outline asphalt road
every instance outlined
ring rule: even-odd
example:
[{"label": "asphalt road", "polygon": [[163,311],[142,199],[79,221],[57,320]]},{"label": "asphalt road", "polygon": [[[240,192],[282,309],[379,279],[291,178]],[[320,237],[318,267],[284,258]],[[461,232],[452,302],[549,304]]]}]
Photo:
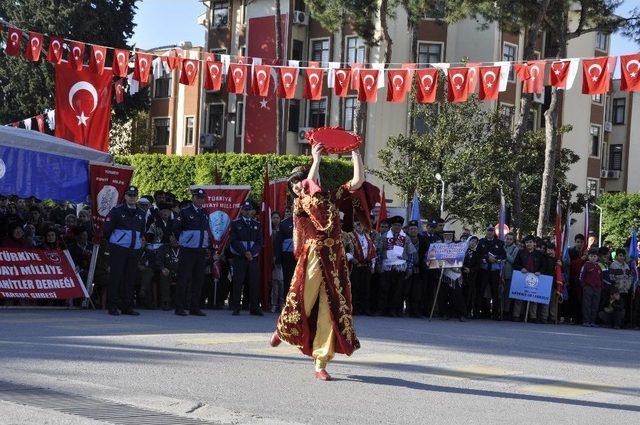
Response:
[{"label": "asphalt road", "polygon": [[350,358],[338,357],[328,368],[336,380],[328,383],[314,380],[312,362],[287,345],[272,349],[267,342],[275,321],[275,315],[232,317],[228,311],[209,312],[207,317],[178,317],[169,312],[143,311],[140,317],[111,317],[100,311],[14,309],[0,309],[0,424],[188,424],[192,423],[275,424],[307,423],[314,424],[518,424],[541,423],[566,424],[640,424],[640,331],[481,321],[468,322],[356,317],[356,327],[363,347]]}]

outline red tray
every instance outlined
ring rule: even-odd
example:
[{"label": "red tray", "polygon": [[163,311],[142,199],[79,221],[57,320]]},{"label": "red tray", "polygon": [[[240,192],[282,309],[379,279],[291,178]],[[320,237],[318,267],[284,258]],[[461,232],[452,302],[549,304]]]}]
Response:
[{"label": "red tray", "polygon": [[309,131],[304,137],[309,140],[311,145],[313,146],[319,143],[323,145],[327,153],[345,153],[350,152],[358,148],[362,144],[362,140],[358,135],[346,131],[339,127],[322,127]]}]

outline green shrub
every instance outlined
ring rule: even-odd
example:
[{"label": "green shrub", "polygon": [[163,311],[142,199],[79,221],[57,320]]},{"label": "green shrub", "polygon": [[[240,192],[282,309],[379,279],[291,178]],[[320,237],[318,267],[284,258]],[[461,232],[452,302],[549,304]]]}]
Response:
[{"label": "green shrub", "polygon": [[[311,158],[307,156],[281,155],[255,155],[230,153],[224,154],[209,153],[192,156],[169,156],[162,154],[139,154],[114,157],[117,163],[134,167],[133,184],[139,187],[141,194],[151,194],[156,190],[172,191],[180,199],[188,197],[188,186],[195,184],[214,184],[216,170],[220,177],[221,184],[236,185],[248,185],[252,187],[251,197],[256,203],[261,199],[263,187],[264,171],[267,163],[270,163],[270,180],[287,177],[295,166],[311,164]],[[341,159],[323,158],[320,173],[323,187],[327,189],[333,188],[349,180],[353,172],[350,162]]]},{"label": "green shrub", "polygon": [[636,193],[607,193],[598,198],[598,203],[603,209],[603,233],[606,237],[606,240],[611,240],[615,248],[622,247],[627,248],[626,243],[627,238],[631,235],[635,221],[640,226],[640,194]]}]

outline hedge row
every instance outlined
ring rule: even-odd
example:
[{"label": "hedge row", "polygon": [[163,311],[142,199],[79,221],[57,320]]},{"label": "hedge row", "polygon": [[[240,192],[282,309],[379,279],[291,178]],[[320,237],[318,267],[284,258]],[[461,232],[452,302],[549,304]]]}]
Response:
[{"label": "hedge row", "polygon": [[[311,164],[310,156],[278,155],[257,155],[228,153],[224,154],[208,153],[193,156],[185,156],[157,154],[141,154],[116,156],[115,161],[120,164],[129,165],[134,168],[133,184],[138,186],[142,194],[151,194],[156,190],[172,191],[180,199],[188,197],[188,186],[195,184],[214,184],[216,171],[220,177],[221,184],[236,185],[248,185],[252,186],[251,198],[256,202],[261,200],[265,166],[270,163],[270,180],[287,177],[295,166]],[[349,161],[325,157],[322,161],[320,173],[323,187],[328,189],[333,188],[347,181],[352,175],[352,168]]]}]

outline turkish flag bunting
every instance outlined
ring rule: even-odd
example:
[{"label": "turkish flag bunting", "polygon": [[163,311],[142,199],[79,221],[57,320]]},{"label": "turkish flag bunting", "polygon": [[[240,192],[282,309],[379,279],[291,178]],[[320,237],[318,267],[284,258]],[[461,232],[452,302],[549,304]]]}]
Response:
[{"label": "turkish flag bunting", "polygon": [[135,58],[135,62],[134,73],[133,78],[139,82],[142,86],[148,84],[152,60],[152,55],[140,53],[136,53]]},{"label": "turkish flag bunting", "polygon": [[112,67],[114,75],[120,77],[127,77],[129,60],[129,56],[130,54],[128,50],[116,49],[114,51],[113,62]]},{"label": "turkish flag bunting", "polygon": [[205,61],[204,66],[204,86],[205,90],[219,91],[221,87],[222,79],[222,63],[214,61]]},{"label": "turkish flag bunting", "polygon": [[497,66],[479,67],[479,77],[480,81],[479,90],[479,100],[497,100],[499,92],[500,74],[501,67]]},{"label": "turkish flag bunting", "polygon": [[213,53],[205,52],[203,53],[202,54],[202,60],[205,62],[215,62],[215,57]]},{"label": "turkish flag bunting", "polygon": [[528,80],[530,78],[529,67],[527,64],[514,64],[514,70],[516,75],[519,80],[524,81]]},{"label": "turkish flag bunting", "polygon": [[620,89],[624,91],[636,91],[640,90],[640,54],[620,56],[621,70],[621,78]]},{"label": "turkish flag bunting", "polygon": [[543,92],[544,88],[545,61],[533,61],[527,63],[529,78],[523,82],[523,93],[534,93],[539,94]]},{"label": "turkish flag bunting", "polygon": [[570,61],[556,61],[551,64],[549,76],[549,84],[554,87],[561,88],[565,88],[567,81],[568,74],[569,76]]},{"label": "turkish flag bunting", "polygon": [[124,78],[120,78],[122,79],[117,80],[114,84],[115,95],[116,103],[122,103],[124,100]]},{"label": "turkish flag bunting", "polygon": [[320,62],[316,61],[308,61],[308,67],[311,68],[318,68],[320,66]]},{"label": "turkish flag bunting", "polygon": [[465,102],[468,97],[468,82],[467,80],[469,69],[465,67],[463,68],[448,68],[448,98],[449,102]]},{"label": "turkish flag bunting", "polygon": [[257,96],[264,97],[268,96],[269,92],[270,82],[271,78],[270,71],[271,67],[267,65],[253,65],[252,88],[252,93]]},{"label": "turkish flag bunting", "polygon": [[89,62],[89,69],[93,72],[102,75],[105,66],[106,56],[106,48],[102,46],[92,45],[91,54]]},{"label": "turkish flag bunting", "polygon": [[183,53],[182,49],[174,49],[169,52],[167,56],[162,56],[162,61],[166,62],[169,69],[172,70],[176,69],[182,57]]},{"label": "turkish flag bunting", "polygon": [[35,117],[38,127],[38,131],[42,133],[46,132],[45,131],[45,120],[44,115],[39,115]]},{"label": "turkish flag bunting", "polygon": [[84,60],[85,44],[81,42],[73,41],[69,43],[69,51],[68,62],[71,67],[78,71],[83,70]]},{"label": "turkish flag bunting", "polygon": [[35,62],[39,61],[42,49],[42,44],[43,38],[42,34],[34,33],[33,32],[29,34],[29,41],[28,45],[25,49],[24,55],[26,59]]},{"label": "turkish flag bunting", "polygon": [[49,48],[47,54],[47,60],[52,63],[57,64],[61,63],[63,50],[62,51],[63,42],[62,38],[55,36],[49,36]]},{"label": "turkish flag bunting", "polygon": [[607,70],[609,58],[605,56],[606,57],[602,57],[591,59],[583,59],[583,80],[582,93],[591,95],[598,94],[605,94],[609,88],[610,82],[610,74]]},{"label": "turkish flag bunting", "polygon": [[297,85],[298,75],[298,68],[292,67],[282,67],[278,68],[279,78],[278,93],[278,97],[288,99],[292,99],[295,95]]},{"label": "turkish flag bunting", "polygon": [[387,101],[392,102],[404,102],[406,98],[406,95],[411,86],[410,70],[406,69],[399,70],[388,70],[387,73],[388,82]]},{"label": "turkish flag bunting", "polygon": [[321,98],[323,85],[323,69],[304,68],[305,79],[305,83],[303,95],[305,99],[315,100],[319,100]]},{"label": "turkish flag bunting", "polygon": [[334,92],[336,96],[342,97],[346,97],[348,93],[350,84],[351,74],[351,69],[335,69],[334,88]]},{"label": "turkish flag bunting", "polygon": [[438,70],[435,68],[430,68],[426,69],[419,69],[416,71],[417,77],[417,92],[416,99],[418,103],[433,103],[436,97],[438,81]]},{"label": "turkish flag bunting", "polygon": [[413,77],[415,73],[416,68],[416,64],[414,63],[406,63],[401,65],[401,69],[405,69],[409,70],[408,80],[413,81]]},{"label": "turkish flag bunting", "polygon": [[475,93],[477,86],[479,76],[479,68],[482,63],[467,63],[467,67],[469,68],[468,77],[468,93]]},{"label": "turkish flag bunting", "polygon": [[186,85],[190,86],[194,84],[195,81],[198,74],[199,61],[191,59],[183,59],[180,80],[180,84]]},{"label": "turkish flag bunting", "polygon": [[351,76],[351,90],[358,91],[359,85],[359,71],[363,68],[363,64],[361,63],[354,63],[350,65],[352,71]]},{"label": "turkish flag bunting", "polygon": [[239,94],[243,94],[245,92],[246,80],[246,65],[238,64],[231,64],[229,67],[227,84],[229,93]]},{"label": "turkish flag bunting", "polygon": [[9,28],[7,32],[7,39],[5,49],[5,53],[9,56],[17,56],[20,54],[20,50],[22,35],[22,31],[16,28]]},{"label": "turkish flag bunting", "polygon": [[379,71],[371,69],[363,69],[359,71],[359,75],[360,83],[359,81],[358,100],[366,102],[377,102],[378,81],[378,77]]},{"label": "turkish flag bunting", "polygon": [[112,74],[107,73],[100,75],[90,72],[87,67],[81,71],[77,71],[64,64],[56,64],[55,81],[56,96],[55,109],[55,136],[106,152],[109,146],[109,134],[111,111]]}]

